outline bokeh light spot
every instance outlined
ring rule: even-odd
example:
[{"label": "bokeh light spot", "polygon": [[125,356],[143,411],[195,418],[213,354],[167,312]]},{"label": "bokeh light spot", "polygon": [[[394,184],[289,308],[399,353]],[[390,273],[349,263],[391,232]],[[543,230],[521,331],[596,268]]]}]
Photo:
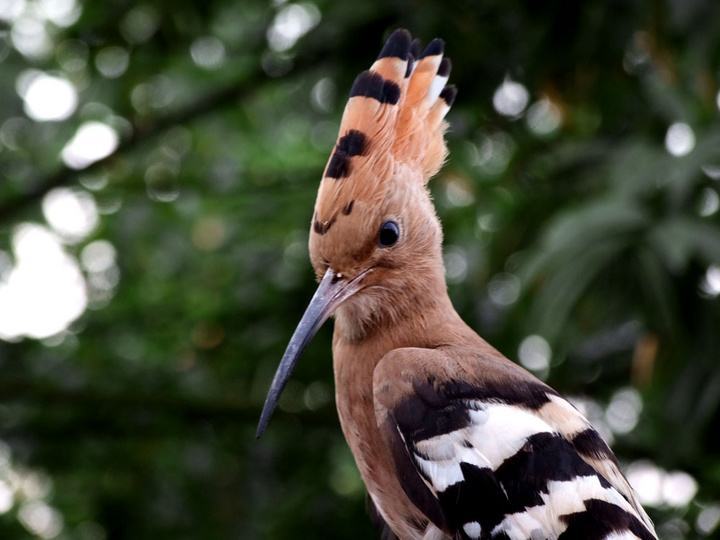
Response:
[{"label": "bokeh light spot", "polygon": [[225,48],[222,42],[217,37],[211,36],[207,36],[196,39],[191,45],[190,50],[191,57],[194,63],[199,66],[208,69],[215,69],[221,66],[225,59]]},{"label": "bokeh light spot", "polygon": [[331,403],[333,397],[333,393],[326,383],[322,381],[314,381],[306,387],[303,396],[305,406],[310,410],[317,410]]},{"label": "bokeh light spot", "polygon": [[671,507],[682,508],[688,505],[694,498],[697,492],[698,488],[697,482],[692,476],[685,472],[681,471],[670,471],[664,477],[662,493],[664,502]]},{"label": "bokeh light spot", "polygon": [[321,16],[319,9],[313,3],[292,3],[284,6],[279,10],[267,31],[267,37],[268,43],[271,49],[277,52],[283,52],[293,47],[299,38],[303,36],[320,22]]},{"label": "bokeh light spot", "polygon": [[24,336],[40,339],[54,335],[64,330],[84,312],[87,303],[85,282],[75,259],[65,252],[58,237],[46,228],[36,224],[25,223],[16,228],[12,236],[15,264],[0,283],[0,339],[15,341]]},{"label": "bokeh light spot", "polygon": [[63,528],[63,522],[62,515],[56,510],[43,501],[37,500],[24,503],[21,507],[18,513],[18,517],[23,526],[30,532],[44,539],[50,539],[59,535]]},{"label": "bokeh light spot", "polygon": [[89,49],[86,43],[79,40],[74,39],[64,41],[55,47],[54,53],[59,65],[65,72],[72,73],[76,73],[80,72],[86,68],[89,55]]},{"label": "bokeh light spot", "polygon": [[110,46],[102,49],[98,52],[95,58],[95,65],[99,72],[105,77],[111,79],[119,77],[127,70],[129,63],[129,53],[124,48],[117,46]]},{"label": "bokeh light spot", "polygon": [[510,163],[515,146],[513,139],[507,134],[503,132],[499,132],[482,136],[478,146],[471,144],[469,146],[471,153],[470,162],[484,174],[488,176],[495,176],[504,172]]},{"label": "bokeh light spot", "polygon": [[696,521],[696,528],[702,535],[709,535],[715,531],[720,523],[720,505],[716,504],[712,504],[702,509],[698,515]]},{"label": "bokeh light spot", "polygon": [[146,42],[153,36],[157,29],[159,24],[159,15],[157,11],[153,6],[145,4],[135,7],[128,12],[122,20],[120,24],[120,30],[125,40],[132,44],[138,44]]},{"label": "bokeh light spot", "polygon": [[715,180],[720,180],[720,165],[714,165],[706,164],[701,167],[701,169],[710,179]]},{"label": "bokeh light spot", "polygon": [[64,78],[53,76],[40,72],[23,73],[26,77],[18,81],[18,89],[24,102],[24,111],[32,119],[38,121],[59,121],[67,119],[76,109],[78,101],[77,91],[71,82]]},{"label": "bokeh light spot", "polygon": [[663,471],[650,461],[644,460],[633,462],[628,468],[626,474],[628,481],[636,492],[641,504],[655,507],[660,505],[662,501],[662,491]]},{"label": "bokeh light spot", "polygon": [[512,80],[507,77],[500,86],[496,90],[493,96],[493,105],[497,112],[505,116],[516,118],[523,112],[528,103],[529,98],[529,94],[526,88],[522,84]]},{"label": "bokeh light spot", "polygon": [[9,21],[13,21],[23,13],[26,7],[26,0],[0,0],[0,20]]},{"label": "bokeh light spot", "polygon": [[107,270],[115,265],[116,257],[116,251],[113,245],[109,242],[105,240],[95,240],[84,247],[81,253],[80,259],[84,268],[89,272],[102,272]]},{"label": "bokeh light spot", "polygon": [[7,513],[14,505],[14,496],[12,488],[3,480],[0,479],[0,515]]},{"label": "bokeh light spot", "polygon": [[45,218],[52,228],[66,240],[70,242],[78,242],[91,233],[97,225],[98,221],[97,209],[92,195],[84,191],[74,190],[67,188],[58,188],[49,192],[43,199],[42,208]]},{"label": "bokeh light spot", "polygon": [[36,17],[28,14],[25,14],[14,21],[10,35],[14,47],[23,55],[32,59],[40,59],[46,56],[51,52],[52,44],[43,21]]},{"label": "bokeh light spot", "polygon": [[701,292],[709,297],[714,298],[720,295],[720,265],[710,265],[707,269],[705,275],[702,279],[700,285]]},{"label": "bokeh light spot", "polygon": [[447,281],[451,283],[457,283],[463,281],[467,275],[468,265],[467,256],[464,250],[458,246],[449,246],[445,251],[444,255],[445,273]]},{"label": "bokeh light spot", "polygon": [[538,335],[530,335],[523,339],[519,346],[518,355],[520,362],[523,366],[535,372],[546,373],[549,368],[552,351],[550,346],[546,339]]},{"label": "bokeh light spot", "polygon": [[488,285],[488,293],[491,301],[497,305],[503,307],[509,306],[515,303],[518,299],[520,294],[521,286],[519,278],[515,275],[511,273],[504,272],[496,275],[491,279]]},{"label": "bokeh light spot", "polygon": [[695,146],[695,135],[691,127],[685,123],[679,122],[671,125],[666,132],[665,143],[666,148],[669,153],[674,156],[679,157],[686,155],[692,151]]},{"label": "bokeh light spot", "polygon": [[108,156],[116,149],[119,143],[119,138],[116,130],[106,124],[95,121],[90,121],[82,124],[71,139],[62,150],[61,155],[65,164],[74,169],[82,169],[96,161]]},{"label": "bokeh light spot", "polygon": [[527,112],[526,119],[528,127],[532,133],[538,136],[546,136],[555,132],[560,126],[562,122],[562,115],[560,109],[553,102],[546,98],[544,98],[531,105]]},{"label": "bokeh light spot", "polygon": [[454,175],[448,176],[444,185],[445,187],[445,196],[448,203],[452,206],[459,207],[463,207],[471,205],[475,200],[474,196],[469,183],[462,178]]},{"label": "bokeh light spot", "polygon": [[692,502],[698,491],[697,481],[689,474],[683,471],[667,471],[647,460],[639,460],[631,464],[627,470],[627,477],[629,482],[638,494],[639,499],[642,504],[654,507],[659,507],[664,505],[675,508],[683,508]]},{"label": "bokeh light spot", "polygon": [[131,92],[130,98],[133,105],[137,111],[144,114],[149,112],[153,109],[161,109],[167,107],[174,101],[177,96],[177,87],[169,77],[162,75],[157,75],[147,82],[141,83],[135,86]]},{"label": "bokeh light spot", "polygon": [[180,193],[176,178],[177,171],[174,167],[162,162],[151,164],[146,171],[145,176],[146,188],[148,196],[153,200],[157,202],[169,203],[174,201],[178,198]]},{"label": "bokeh light spot", "polygon": [[615,433],[622,434],[628,433],[634,429],[638,422],[640,414],[642,410],[642,399],[637,391],[633,388],[624,388],[617,391],[611,399],[606,411],[606,419],[609,426]]},{"label": "bokeh light spot", "polygon": [[69,27],[77,21],[81,13],[81,7],[77,4],[76,0],[37,0],[37,4],[39,12],[45,19],[59,27]]},{"label": "bokeh light spot", "polygon": [[320,79],[313,87],[311,91],[311,103],[316,109],[322,112],[330,112],[333,106],[335,95],[335,86],[330,78],[325,77]]},{"label": "bokeh light spot", "polygon": [[704,188],[701,193],[698,210],[699,215],[703,217],[709,217],[716,213],[720,207],[720,198],[715,190],[711,188]]}]

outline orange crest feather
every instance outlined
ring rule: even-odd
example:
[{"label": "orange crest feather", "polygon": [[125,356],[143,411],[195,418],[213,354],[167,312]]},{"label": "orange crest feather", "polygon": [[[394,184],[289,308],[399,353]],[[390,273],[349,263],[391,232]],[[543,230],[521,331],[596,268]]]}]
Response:
[{"label": "orange crest feather", "polygon": [[355,201],[360,200],[371,204],[384,198],[390,180],[400,171],[426,183],[440,168],[447,154],[444,136],[447,125],[444,119],[454,100],[456,93],[455,86],[446,86],[451,66],[449,59],[443,58],[444,43],[438,39],[433,39],[421,53],[419,40],[412,41],[409,32],[401,28],[391,34],[370,70],[363,72],[355,79],[343,115],[338,139],[326,167],[317,198],[313,228],[318,234],[324,234],[337,219],[340,213],[349,214]]}]

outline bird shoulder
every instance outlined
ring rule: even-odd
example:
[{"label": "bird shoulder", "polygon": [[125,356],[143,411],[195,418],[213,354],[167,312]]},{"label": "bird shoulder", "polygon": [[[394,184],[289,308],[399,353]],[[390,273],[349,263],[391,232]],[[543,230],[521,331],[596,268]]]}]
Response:
[{"label": "bird shoulder", "polygon": [[493,351],[481,353],[468,349],[448,347],[436,349],[406,348],[392,351],[383,357],[374,371],[374,400],[377,422],[385,442],[389,446],[406,495],[435,525],[452,535],[471,538],[489,537],[529,538],[533,533],[556,537],[566,531],[582,530],[590,522],[601,531],[627,531],[643,539],[654,539],[653,527],[619,468],[613,453],[581,413],[553,389]]}]

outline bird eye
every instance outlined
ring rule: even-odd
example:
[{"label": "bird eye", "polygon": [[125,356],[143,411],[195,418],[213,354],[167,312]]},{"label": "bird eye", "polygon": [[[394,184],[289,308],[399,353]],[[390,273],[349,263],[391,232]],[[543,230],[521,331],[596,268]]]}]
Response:
[{"label": "bird eye", "polygon": [[394,221],[387,221],[381,225],[379,236],[379,242],[381,247],[389,247],[394,245],[398,241],[400,234],[400,230],[398,224]]}]

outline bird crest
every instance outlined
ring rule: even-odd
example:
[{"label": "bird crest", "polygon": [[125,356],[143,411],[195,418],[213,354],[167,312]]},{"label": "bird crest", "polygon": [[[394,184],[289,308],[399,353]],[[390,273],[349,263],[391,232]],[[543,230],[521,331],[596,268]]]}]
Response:
[{"label": "bird crest", "polygon": [[391,34],[370,69],[359,74],[354,81],[342,118],[338,138],[325,169],[318,193],[313,220],[313,231],[320,236],[326,234],[337,220],[350,214],[358,203],[374,206],[385,198],[393,181],[399,178],[425,183],[439,170],[447,154],[444,136],[447,125],[444,119],[456,95],[456,87],[447,85],[451,67],[450,60],[443,57],[444,42],[435,38],[422,51],[419,40],[413,40],[409,32],[400,28]]}]

